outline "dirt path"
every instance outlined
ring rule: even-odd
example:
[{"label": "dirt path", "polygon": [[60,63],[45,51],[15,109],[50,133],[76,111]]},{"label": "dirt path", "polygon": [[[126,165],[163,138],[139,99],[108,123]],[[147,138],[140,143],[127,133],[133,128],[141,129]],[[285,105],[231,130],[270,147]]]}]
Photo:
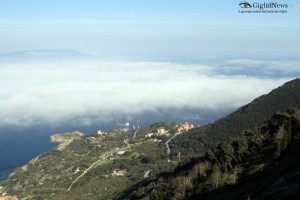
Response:
[{"label": "dirt path", "polygon": [[169,139],[166,143],[165,143],[167,148],[168,162],[171,162],[172,161],[170,157],[171,151],[170,147],[169,146],[169,142],[176,137],[182,133],[183,132],[177,132],[170,138]]},{"label": "dirt path", "polygon": [[101,155],[100,159],[91,164],[88,168],[84,170],[84,172],[73,181],[67,190],[68,191],[70,191],[73,185],[83,176],[91,169],[96,165],[101,163],[101,161],[105,161],[106,158],[110,156],[111,156],[118,151],[120,151],[120,149],[118,150],[114,150],[106,152]]},{"label": "dirt path", "polygon": [[140,128],[136,129],[137,130],[133,133],[134,137],[132,138],[136,138],[136,135],[139,130],[139,129]]}]

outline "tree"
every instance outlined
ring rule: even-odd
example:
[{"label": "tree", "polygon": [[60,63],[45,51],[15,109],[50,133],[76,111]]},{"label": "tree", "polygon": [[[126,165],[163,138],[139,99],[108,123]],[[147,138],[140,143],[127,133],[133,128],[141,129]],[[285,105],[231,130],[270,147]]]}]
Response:
[{"label": "tree", "polygon": [[224,159],[223,159],[225,163],[224,164],[230,168],[232,168],[232,160],[235,160],[236,161],[235,155],[235,151],[233,147],[230,143],[231,142],[224,142],[221,146],[221,152],[219,152],[223,155]]},{"label": "tree", "polygon": [[242,172],[242,169],[241,168],[236,166],[236,168],[235,166],[229,175],[228,180],[227,179],[228,184],[234,184],[236,183],[238,178],[238,174]]},{"label": "tree", "polygon": [[211,170],[211,163],[207,162],[209,161],[206,161],[199,163],[195,165],[194,169],[197,176],[197,178],[201,179],[202,178],[206,178],[207,176],[207,172],[210,168]]},{"label": "tree", "polygon": [[243,135],[241,135],[237,140],[232,143],[234,144],[232,144],[235,149],[236,153],[237,153],[237,157],[238,161],[241,161],[243,154],[248,153],[248,145],[247,138]]},{"label": "tree", "polygon": [[218,188],[221,184],[222,180],[222,174],[219,167],[216,165],[214,165],[212,171],[211,178],[211,182],[214,188]]},{"label": "tree", "polygon": [[155,188],[151,193],[150,195],[150,199],[153,200],[159,200],[163,199],[163,196],[161,192],[156,190]]}]

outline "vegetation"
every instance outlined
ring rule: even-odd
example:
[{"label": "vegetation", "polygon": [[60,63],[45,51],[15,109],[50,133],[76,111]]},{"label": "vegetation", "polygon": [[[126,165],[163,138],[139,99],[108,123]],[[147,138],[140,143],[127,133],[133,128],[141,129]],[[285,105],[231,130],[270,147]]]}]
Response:
[{"label": "vegetation", "polygon": [[[34,159],[25,166],[18,168],[12,176],[8,180],[1,183],[7,193],[16,195],[20,198],[37,199],[114,199],[117,194],[127,189],[134,184],[143,180],[146,172],[151,170],[151,177],[165,171],[172,171],[176,165],[167,163],[166,144],[158,138],[163,139],[163,137],[145,138],[145,135],[150,131],[157,132],[156,125],[148,127],[141,128],[135,139],[132,133],[119,129],[107,131],[107,134],[101,136],[96,134],[89,136],[84,136],[67,138],[71,134],[55,135],[64,138],[63,142],[68,139],[72,141],[64,149],[52,150],[41,155]],[[158,127],[173,128],[171,123],[160,123]],[[124,175],[114,175],[115,170],[127,171]]]},{"label": "vegetation", "polygon": [[[34,159],[26,165],[17,169],[9,179],[0,183],[3,191],[10,195],[16,195],[20,199],[73,199],[146,199],[151,200],[168,199],[284,199],[299,195],[300,187],[300,159],[298,155],[300,144],[300,79],[296,79],[243,107],[226,117],[206,126],[192,129],[177,136],[178,122],[161,122],[145,127],[130,131],[119,129],[108,131],[104,134],[87,136],[80,135],[69,138],[68,134],[64,136],[64,142],[67,138],[68,142],[63,148],[47,152]],[[162,134],[144,137],[150,133],[157,133],[160,128],[167,130],[167,134]],[[171,148],[171,157],[167,154],[166,140]],[[173,140],[167,141],[173,136]]]},{"label": "vegetation", "polygon": [[[269,170],[281,170],[286,172],[287,168],[296,169],[286,165],[279,161],[289,156],[295,158],[297,163],[300,164],[300,158],[292,155],[286,155],[286,152],[292,143],[299,152],[300,118],[299,119],[300,109],[295,109],[287,113],[275,114],[263,127],[243,131],[237,136],[220,143],[214,148],[210,150],[203,156],[181,165],[180,162],[176,169],[170,173],[162,175],[157,179],[140,184],[138,188],[134,188],[134,190],[124,192],[118,199],[215,199],[220,199],[224,198],[232,199],[246,199],[248,194],[258,198],[258,195],[264,196],[257,188],[252,186],[251,190],[247,190],[248,193],[238,187],[240,179],[247,183],[247,180],[251,180],[252,185],[254,182],[252,178],[258,174],[269,174]],[[232,195],[231,198],[224,191],[221,195],[217,192],[226,187],[228,193],[228,185],[237,185],[234,193],[230,190]],[[292,181],[294,194],[300,187],[300,183]],[[278,171],[271,179],[279,182],[282,177],[278,176]],[[260,185],[261,188],[266,188],[270,186],[266,185]],[[293,153],[297,153],[294,148]],[[269,184],[271,180],[265,182]],[[291,138],[288,141],[289,134]],[[299,181],[300,177],[295,180]]]},{"label": "vegetation", "polygon": [[197,157],[212,147],[214,147],[221,141],[229,139],[239,134],[244,130],[250,129],[254,127],[258,127],[265,123],[269,119],[277,112],[284,112],[288,109],[292,109],[297,108],[300,104],[300,79],[296,79],[286,83],[282,86],[274,90],[268,94],[260,97],[254,100],[250,103],[240,108],[236,111],[221,119],[211,124],[193,129],[188,134],[182,135],[173,140],[173,144],[169,145],[173,148],[174,156],[178,152],[182,152],[182,156],[188,160],[192,157]]}]

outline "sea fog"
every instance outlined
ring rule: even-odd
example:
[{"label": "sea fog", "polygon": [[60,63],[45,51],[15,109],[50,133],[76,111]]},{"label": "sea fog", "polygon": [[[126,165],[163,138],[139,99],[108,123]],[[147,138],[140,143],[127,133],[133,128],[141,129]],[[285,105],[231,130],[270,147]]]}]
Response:
[{"label": "sea fog", "polygon": [[13,52],[0,55],[0,78],[1,82],[0,99],[0,180],[4,178],[17,167],[24,164],[39,154],[53,148],[57,145],[49,141],[50,135],[78,130],[87,134],[92,134],[97,130],[107,130],[120,127],[124,124],[130,124],[129,128],[148,125],[155,122],[164,121],[186,121],[199,125],[210,123],[228,114],[243,105],[251,102],[254,98],[267,93],[288,81],[298,76],[300,72],[300,62],[296,59],[282,59],[278,60],[264,59],[223,58],[209,57],[187,60],[122,60],[102,60],[96,57],[87,56],[77,52],[56,50],[52,51],[35,51]]}]

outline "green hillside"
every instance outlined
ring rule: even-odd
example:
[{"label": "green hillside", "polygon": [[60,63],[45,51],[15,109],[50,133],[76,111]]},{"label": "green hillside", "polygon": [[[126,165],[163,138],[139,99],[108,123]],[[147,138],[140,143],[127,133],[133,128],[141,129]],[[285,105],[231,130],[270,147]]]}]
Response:
[{"label": "green hillside", "polygon": [[173,140],[174,156],[179,152],[183,153],[188,159],[193,156],[197,156],[217,144],[222,140],[230,138],[242,132],[241,131],[246,129],[260,126],[273,115],[278,112],[294,108],[300,105],[300,79],[295,79],[279,87],[268,94],[257,98],[250,103],[240,108],[236,111],[221,119],[211,124],[190,131],[189,135],[182,135]]},{"label": "green hillside", "polygon": [[173,199],[285,199],[299,195],[300,187],[300,158],[297,153],[300,149],[300,78],[287,83],[268,94],[260,97],[226,117],[206,126],[194,128],[187,132],[178,130],[190,124],[174,122],[160,122],[134,130],[118,129],[106,131],[97,131],[94,135],[86,136],[77,132],[53,135],[51,140],[61,142],[58,149],[49,151],[35,158],[26,165],[19,168],[6,181],[0,182],[0,194],[16,196],[20,199],[45,199],[54,200],[83,199],[87,200],[102,199],[141,199],[150,200]]},{"label": "green hillside", "polygon": [[225,199],[285,199],[299,196],[300,186],[300,158],[298,154],[300,150],[300,108],[273,115],[268,122],[259,128],[244,130],[238,135],[220,143],[214,148],[206,152],[204,156],[194,159],[189,162],[180,164],[173,172],[163,174],[159,177],[139,184],[122,194],[118,199]]}]

